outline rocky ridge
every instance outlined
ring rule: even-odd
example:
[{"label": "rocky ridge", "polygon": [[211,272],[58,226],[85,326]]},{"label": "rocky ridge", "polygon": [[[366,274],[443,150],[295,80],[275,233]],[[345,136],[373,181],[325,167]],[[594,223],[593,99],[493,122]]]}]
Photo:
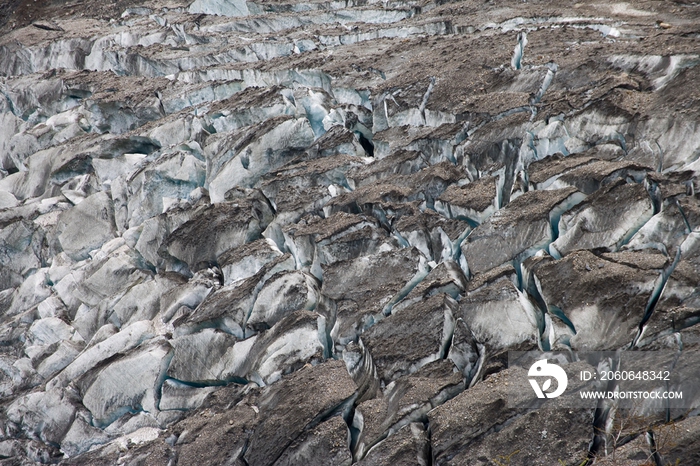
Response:
[{"label": "rocky ridge", "polygon": [[700,450],[699,393],[691,394],[689,410],[666,409],[641,427],[622,422],[624,415],[604,403],[593,409],[521,410],[505,388],[508,350],[672,350],[678,353],[677,367],[696,375],[700,310],[700,161],[700,4],[678,1],[615,3],[494,2],[411,0],[282,1],[198,0],[121,1],[105,6],[55,0],[41,6],[24,1],[2,4],[0,46],[0,464],[257,465],[315,464],[420,465],[695,464]]}]

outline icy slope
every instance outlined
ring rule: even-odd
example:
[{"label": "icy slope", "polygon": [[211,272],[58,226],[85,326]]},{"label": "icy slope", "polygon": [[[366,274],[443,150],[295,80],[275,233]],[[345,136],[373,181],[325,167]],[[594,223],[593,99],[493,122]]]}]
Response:
[{"label": "icy slope", "polygon": [[[389,464],[523,464],[641,464],[692,463],[700,437],[696,416],[679,422],[687,448],[654,446],[666,433],[662,420],[678,420],[698,410],[668,411],[644,435],[632,430],[624,447],[611,444],[616,411],[519,411],[506,407],[505,366],[508,350],[601,350],[663,348],[678,351],[687,374],[697,373],[700,302],[700,89],[700,6],[684,2],[584,3],[391,0],[285,2],[273,0],[122,1],[105,6],[58,0],[44,4],[15,2],[3,5],[0,35],[0,442],[0,463],[193,465]],[[700,408],[700,393],[688,403]]]}]

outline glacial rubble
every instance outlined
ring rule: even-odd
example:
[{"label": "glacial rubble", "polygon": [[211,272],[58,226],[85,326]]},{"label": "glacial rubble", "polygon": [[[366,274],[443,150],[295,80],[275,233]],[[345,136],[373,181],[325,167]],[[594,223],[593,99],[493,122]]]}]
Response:
[{"label": "glacial rubble", "polygon": [[[508,351],[672,350],[681,375],[697,375],[700,319],[700,5],[688,2],[581,3],[408,0],[364,1],[122,0],[106,4],[64,0],[40,4],[13,0],[0,8],[0,464],[147,465],[473,465],[692,464],[700,453],[699,392],[688,393],[688,408],[658,409],[643,427],[621,428],[624,413],[605,403],[589,408],[525,409],[531,391],[521,368],[508,367]],[[581,360],[566,366],[569,372],[591,369]]]}]

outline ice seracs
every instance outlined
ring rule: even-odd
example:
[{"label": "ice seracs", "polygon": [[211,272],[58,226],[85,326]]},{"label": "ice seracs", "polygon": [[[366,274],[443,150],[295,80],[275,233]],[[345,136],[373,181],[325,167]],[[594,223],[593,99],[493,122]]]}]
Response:
[{"label": "ice seracs", "polygon": [[[211,0],[170,0],[123,6],[93,3],[58,12],[53,5],[34,3],[31,23],[7,10],[11,23],[0,22],[0,385],[6,417],[0,416],[0,456],[13,463],[128,464],[363,464],[580,463],[585,457],[605,461],[605,426],[619,425],[616,410],[518,413],[528,386],[509,399],[505,384],[518,370],[506,368],[508,351],[672,349],[684,374],[695,374],[699,315],[698,102],[697,7],[656,2],[645,6],[576,4],[576,16],[555,15],[542,3],[417,2],[413,0],[279,3]],[[633,431],[614,458],[642,462],[656,454],[658,463],[692,462],[696,432],[683,432],[685,453],[650,448],[666,428],[651,422],[645,429],[649,444]],[[693,411],[663,410],[654,419],[677,420],[693,429]]]}]

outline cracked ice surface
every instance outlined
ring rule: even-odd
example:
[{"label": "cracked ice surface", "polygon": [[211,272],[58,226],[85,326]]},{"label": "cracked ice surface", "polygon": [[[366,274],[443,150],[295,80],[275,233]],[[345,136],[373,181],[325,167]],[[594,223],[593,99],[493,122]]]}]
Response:
[{"label": "cracked ice surface", "polygon": [[[60,11],[52,4],[0,8],[0,402],[0,459],[15,464],[397,464],[581,464],[585,458],[639,465],[653,456],[657,464],[693,464],[699,437],[696,394],[690,394],[693,411],[665,410],[612,455],[610,429],[619,421],[614,405],[572,413],[511,410],[504,383],[518,369],[506,368],[507,351],[673,349],[683,377],[697,373],[700,266],[700,122],[699,6],[674,2],[577,4],[568,11],[542,2],[346,1],[285,2],[229,0],[125,1],[107,4],[68,3]],[[684,448],[652,449],[667,432],[660,422],[682,419]]]}]

